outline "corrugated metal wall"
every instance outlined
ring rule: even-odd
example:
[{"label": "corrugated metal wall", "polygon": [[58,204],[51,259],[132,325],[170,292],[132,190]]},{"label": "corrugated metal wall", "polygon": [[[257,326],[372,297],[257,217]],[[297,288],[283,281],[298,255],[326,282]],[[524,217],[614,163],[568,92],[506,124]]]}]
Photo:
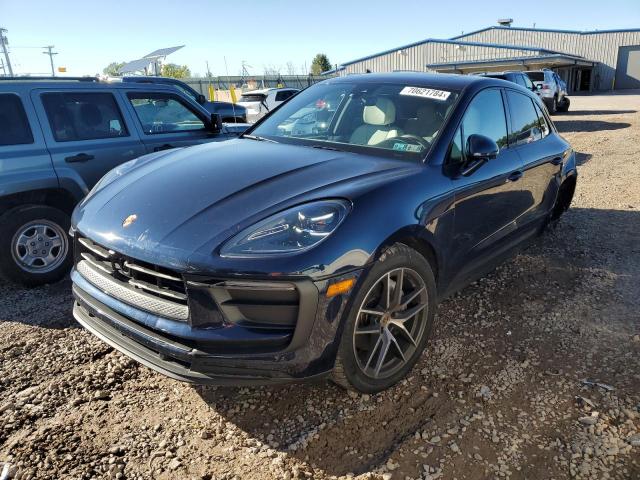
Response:
[{"label": "corrugated metal wall", "polygon": [[[455,40],[471,42],[533,47],[552,50],[584,57],[589,60],[600,62],[594,70],[592,80],[594,89],[607,90],[613,88],[619,46],[640,45],[640,31],[599,33],[582,34],[578,33],[495,28],[459,37]],[[374,72],[388,72],[396,70],[409,70],[426,71],[425,65],[432,63],[451,63],[463,61],[506,58],[522,56],[536,56],[538,52],[526,50],[473,46],[465,45],[462,49],[453,44],[430,41],[406,49],[401,52],[397,51],[381,55],[346,66],[343,74],[356,73],[363,73],[368,69]]]},{"label": "corrugated metal wall", "polygon": [[627,32],[593,33],[585,34],[509,29],[492,29],[457,38],[463,41],[484,42],[537,47],[555,50],[566,53],[582,56],[589,60],[601,62],[594,70],[594,89],[601,90],[613,89],[619,46],[640,45],[640,32],[636,31]]},{"label": "corrugated metal wall", "polygon": [[434,41],[397,51],[392,52],[346,66],[345,73],[364,73],[368,69],[374,72],[388,72],[396,70],[409,70],[426,71],[425,65],[433,63],[444,63],[460,61],[507,58],[538,55],[538,51],[504,48],[500,48],[454,44]]}]

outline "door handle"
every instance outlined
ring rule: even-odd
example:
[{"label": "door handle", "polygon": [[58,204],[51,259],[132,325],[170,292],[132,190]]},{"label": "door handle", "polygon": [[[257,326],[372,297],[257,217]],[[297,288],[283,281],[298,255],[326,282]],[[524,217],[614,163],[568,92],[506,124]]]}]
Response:
[{"label": "door handle", "polygon": [[90,155],[85,153],[79,153],[79,154],[71,156],[65,157],[65,161],[69,163],[80,162],[85,162],[94,159],[95,157],[94,155]]},{"label": "door handle", "polygon": [[553,165],[558,166],[562,164],[563,162],[563,161],[562,157],[555,157],[551,162]]},{"label": "door handle", "polygon": [[521,179],[523,175],[523,172],[521,171],[514,171],[508,176],[507,181],[515,182]]},{"label": "door handle", "polygon": [[153,149],[154,152],[156,152],[169,149],[174,148],[174,146],[170,144],[163,144],[165,145],[158,146]]}]

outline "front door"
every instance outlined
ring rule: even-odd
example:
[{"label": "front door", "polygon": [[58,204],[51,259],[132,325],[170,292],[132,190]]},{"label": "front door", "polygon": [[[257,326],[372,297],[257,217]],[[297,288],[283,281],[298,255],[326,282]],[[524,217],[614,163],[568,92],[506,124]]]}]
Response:
[{"label": "front door", "polygon": [[497,158],[491,160],[467,177],[453,173],[452,179],[455,190],[455,224],[452,245],[457,265],[452,265],[454,271],[464,271],[472,268],[474,261],[484,253],[500,244],[502,240],[515,230],[515,221],[530,203],[529,193],[523,191],[520,181],[522,174],[522,164],[519,156],[507,143],[507,128],[503,98],[500,89],[491,88],[479,92],[469,105],[453,141],[449,158],[449,171],[455,172],[456,164],[460,166],[458,171],[462,170],[467,162],[466,147],[468,137],[473,134],[484,135],[494,140],[500,148]]},{"label": "front door", "polygon": [[61,181],[67,179],[84,186],[85,193],[107,172],[120,164],[144,154],[145,150],[137,135],[125,121],[119,104],[112,91],[94,89],[90,91],[37,89],[32,92],[32,99],[44,131],[45,140],[57,174]]}]

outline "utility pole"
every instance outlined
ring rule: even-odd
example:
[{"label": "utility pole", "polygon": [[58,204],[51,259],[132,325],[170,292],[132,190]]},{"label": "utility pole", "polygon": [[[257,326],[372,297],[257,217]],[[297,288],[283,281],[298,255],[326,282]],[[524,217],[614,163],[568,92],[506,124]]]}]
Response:
[{"label": "utility pole", "polygon": [[55,52],[52,51],[54,47],[53,45],[49,45],[49,46],[42,47],[48,50],[42,53],[49,56],[50,57],[50,61],[52,76],[56,77],[55,76],[55,72],[53,60],[53,56],[58,54],[59,53]]},{"label": "utility pole", "polygon": [[[9,76],[13,76],[13,72],[9,57],[8,51],[7,50],[8,40],[5,34],[8,31],[0,26],[0,45],[3,51],[5,59],[6,67],[9,73]],[[6,69],[5,72],[6,75]]]}]

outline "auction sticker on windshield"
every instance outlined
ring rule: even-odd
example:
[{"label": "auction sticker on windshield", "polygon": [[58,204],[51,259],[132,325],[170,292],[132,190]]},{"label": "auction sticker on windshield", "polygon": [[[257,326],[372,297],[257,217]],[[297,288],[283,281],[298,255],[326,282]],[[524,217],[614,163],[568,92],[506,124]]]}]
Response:
[{"label": "auction sticker on windshield", "polygon": [[452,92],[420,87],[416,87],[406,86],[400,91],[400,95],[405,95],[416,96],[426,98],[434,99],[442,101],[446,101]]}]

